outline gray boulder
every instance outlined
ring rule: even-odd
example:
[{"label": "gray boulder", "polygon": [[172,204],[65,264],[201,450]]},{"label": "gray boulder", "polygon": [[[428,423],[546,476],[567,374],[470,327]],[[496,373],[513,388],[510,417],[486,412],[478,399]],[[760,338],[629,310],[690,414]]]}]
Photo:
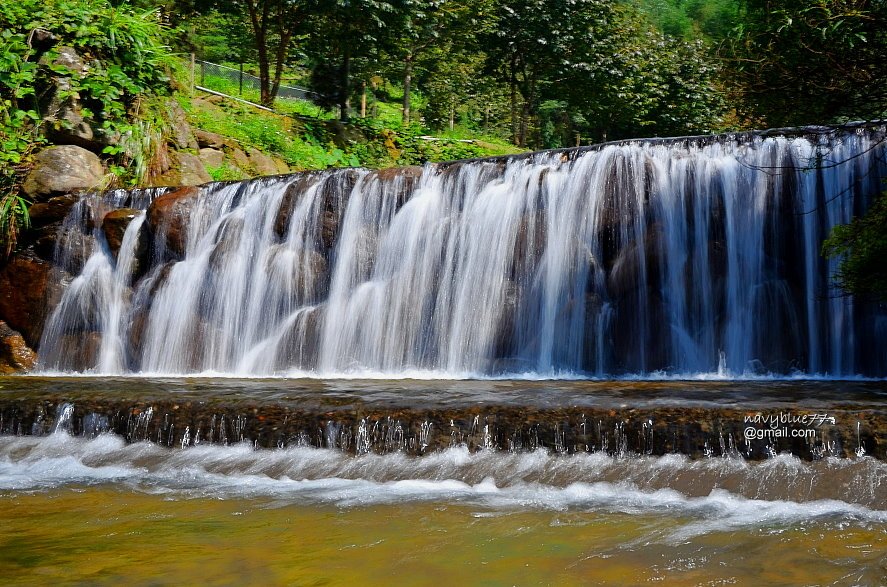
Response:
[{"label": "gray boulder", "polygon": [[84,148],[74,145],[51,146],[37,154],[35,165],[25,180],[23,187],[25,193],[35,201],[46,201],[54,196],[67,194],[79,190],[87,190],[99,187],[104,178],[104,170],[98,156]]},{"label": "gray boulder", "polygon": [[263,176],[279,174],[279,171],[277,165],[272,158],[258,150],[250,147],[247,151],[249,159],[250,165],[255,171],[257,175]]},{"label": "gray boulder", "polygon": [[181,177],[179,185],[186,186],[198,185],[212,181],[212,177],[209,174],[200,158],[194,155],[186,153],[178,153],[179,165]]},{"label": "gray boulder", "polygon": [[199,157],[200,159],[206,167],[217,168],[222,167],[225,161],[225,155],[222,151],[211,148],[201,148],[199,152]]}]

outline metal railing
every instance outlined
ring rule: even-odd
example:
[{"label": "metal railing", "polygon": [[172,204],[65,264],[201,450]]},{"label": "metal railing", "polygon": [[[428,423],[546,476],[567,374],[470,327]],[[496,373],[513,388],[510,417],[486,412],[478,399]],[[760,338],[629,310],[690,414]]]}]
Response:
[{"label": "metal railing", "polygon": [[[199,85],[210,88],[212,83],[208,83],[207,78],[222,78],[238,84],[240,96],[245,89],[261,91],[260,78],[243,71],[242,64],[239,69],[200,60],[195,60],[197,70],[196,75]],[[280,84],[277,98],[286,99],[298,99],[311,101],[320,95],[304,88]]]}]

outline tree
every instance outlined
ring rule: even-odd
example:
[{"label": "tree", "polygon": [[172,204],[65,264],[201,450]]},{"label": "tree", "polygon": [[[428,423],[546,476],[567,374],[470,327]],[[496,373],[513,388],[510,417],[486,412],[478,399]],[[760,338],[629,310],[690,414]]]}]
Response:
[{"label": "tree", "polygon": [[887,224],[887,193],[883,193],[875,201],[863,217],[854,218],[849,224],[836,226],[829,237],[823,244],[823,254],[828,257],[841,257],[838,270],[834,277],[837,286],[847,293],[873,297],[887,302],[887,232],[884,228]]},{"label": "tree", "polygon": [[[488,65],[510,87],[512,132],[515,143],[522,146],[553,146],[543,143],[542,137],[578,135],[600,140],[656,134],[684,134],[710,130],[720,114],[721,99],[715,85],[716,69],[706,57],[700,45],[667,38],[653,28],[636,9],[604,0],[500,0],[501,15],[494,33],[489,36]],[[542,132],[548,123],[563,126],[560,132]]]},{"label": "tree", "polygon": [[730,62],[734,96],[742,116],[753,123],[774,126],[797,125],[880,118],[887,114],[887,69],[883,65],[887,49],[887,2],[880,0],[745,0],[741,23],[725,47],[725,55]]},{"label": "tree", "polygon": [[409,0],[331,0],[317,4],[312,14],[311,23],[312,32],[307,52],[313,61],[312,74],[312,87],[338,104],[342,120],[348,120],[353,86],[351,82],[356,71],[372,69],[369,64],[377,59],[394,38],[410,8]]},{"label": "tree", "polygon": [[[293,39],[312,7],[307,0],[244,0],[253,32],[258,60],[260,84],[260,100],[263,105],[271,107],[278,93],[282,74]],[[273,59],[274,68],[272,81],[271,64]]]}]

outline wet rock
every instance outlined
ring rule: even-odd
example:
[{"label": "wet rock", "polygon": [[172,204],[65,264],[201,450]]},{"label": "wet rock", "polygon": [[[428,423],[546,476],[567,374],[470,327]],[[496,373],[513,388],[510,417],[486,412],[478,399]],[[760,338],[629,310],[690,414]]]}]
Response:
[{"label": "wet rock", "polygon": [[[109,247],[115,258],[117,257],[126,231],[132,221],[142,213],[139,209],[121,208],[107,213],[102,222],[102,229]],[[136,265],[143,265],[146,261],[149,245],[149,237],[148,232],[142,224],[138,232],[134,254]],[[140,267],[134,267],[134,273],[140,273]]]},{"label": "wet rock", "polygon": [[261,176],[274,175],[278,173],[278,169],[273,159],[255,148],[248,148],[247,153],[249,160],[250,167],[254,170],[256,174]]},{"label": "wet rock", "polygon": [[300,310],[298,316],[292,320],[290,327],[284,335],[276,349],[275,363],[274,370],[298,368],[307,369],[316,364],[318,359],[323,320],[322,321],[324,307],[319,306],[309,309]]},{"label": "wet rock", "polygon": [[0,320],[0,376],[29,371],[35,368],[37,363],[37,355],[32,349],[28,347],[20,333],[12,329],[4,322]]},{"label": "wet rock", "polygon": [[60,288],[60,283],[50,281],[52,264],[26,251],[12,257],[0,271],[0,320],[4,321],[13,329],[20,332],[30,347],[36,348],[39,344],[46,316],[46,303],[52,294],[51,290]]},{"label": "wet rock", "polygon": [[75,191],[92,189],[100,186],[104,177],[104,171],[99,157],[86,149],[73,145],[61,145],[46,148],[36,156],[34,166],[24,182],[23,190],[30,198],[38,202],[45,202],[54,196],[68,194]]},{"label": "wet rock", "polygon": [[395,208],[399,209],[407,202],[412,194],[413,190],[417,187],[422,176],[423,170],[422,166],[407,166],[382,169],[372,171],[366,178],[366,182],[378,181],[385,184],[386,193],[394,193],[397,203]]},{"label": "wet rock", "polygon": [[297,291],[304,295],[299,298],[312,299],[317,293],[325,288],[327,281],[327,262],[325,257],[315,251],[294,251],[282,244],[273,246],[269,252],[265,269],[266,273],[272,278],[281,279],[288,283],[294,283]]},{"label": "wet rock", "polygon": [[219,168],[223,166],[225,162],[225,155],[222,151],[211,148],[201,148],[199,152],[199,157],[202,163],[208,168]]},{"label": "wet rock", "polygon": [[69,213],[72,207],[80,200],[80,194],[65,194],[67,195],[58,196],[51,198],[45,202],[39,202],[31,206],[28,211],[31,224],[33,228],[38,228],[63,220]]},{"label": "wet rock", "polygon": [[531,274],[534,268],[540,260],[545,249],[547,234],[547,225],[544,210],[535,210],[523,214],[519,224],[512,256],[512,265],[510,274],[514,276]]},{"label": "wet rock", "polygon": [[284,237],[288,230],[292,212],[300,198],[314,181],[314,176],[310,173],[305,173],[299,175],[287,188],[281,200],[281,202],[275,222],[275,231],[278,236]]},{"label": "wet rock", "polygon": [[147,212],[147,221],[154,235],[158,237],[159,243],[165,250],[173,253],[180,258],[184,256],[187,241],[188,227],[193,209],[197,202],[200,192],[198,188],[189,186],[164,194],[153,201]]},{"label": "wet rock", "polygon": [[87,331],[61,335],[60,348],[65,348],[65,362],[71,369],[83,371],[92,368],[97,365],[102,338],[101,333],[95,332],[85,332]]},{"label": "wet rock", "polygon": [[66,226],[60,222],[39,229],[35,232],[34,251],[43,259],[56,261],[65,270],[74,274],[78,274],[97,247],[96,239],[91,232],[85,232],[78,226]]}]

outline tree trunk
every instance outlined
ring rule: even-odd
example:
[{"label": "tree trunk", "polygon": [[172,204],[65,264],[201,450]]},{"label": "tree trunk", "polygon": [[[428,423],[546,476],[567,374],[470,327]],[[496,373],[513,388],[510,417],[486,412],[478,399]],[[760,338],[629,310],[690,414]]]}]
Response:
[{"label": "tree trunk", "polygon": [[282,75],[289,46],[290,41],[292,36],[292,32],[288,30],[284,30],[280,39],[275,58],[275,68],[273,84],[270,89],[267,103],[262,104],[268,107],[273,107],[273,104],[278,94]]},{"label": "tree trunk", "polygon": [[366,118],[367,102],[367,82],[363,80],[361,88],[361,97],[360,118]]},{"label": "tree trunk", "polygon": [[451,93],[450,98],[450,102],[449,125],[449,129],[451,132],[454,130],[455,112],[455,95]]},{"label": "tree trunk", "polygon": [[412,59],[413,59],[412,52],[409,52],[405,58],[404,65],[403,92],[404,91],[403,99],[402,122],[406,127],[410,122],[411,110],[410,97],[412,73],[413,66]]},{"label": "tree trunk", "polygon": [[340,121],[349,121],[350,99],[350,49],[346,47],[344,53],[341,71],[340,106]]},{"label": "tree trunk", "polygon": [[512,141],[514,144],[518,144],[518,114],[517,99],[516,56],[512,55],[510,66],[510,91],[511,121],[511,129]]},{"label": "tree trunk", "polygon": [[258,54],[260,86],[260,101],[262,105],[269,106],[272,101],[270,89],[270,79],[269,64],[267,42],[267,34],[269,5],[268,1],[263,3],[261,15],[259,14],[257,5],[255,0],[249,0],[247,4],[256,44]]}]

